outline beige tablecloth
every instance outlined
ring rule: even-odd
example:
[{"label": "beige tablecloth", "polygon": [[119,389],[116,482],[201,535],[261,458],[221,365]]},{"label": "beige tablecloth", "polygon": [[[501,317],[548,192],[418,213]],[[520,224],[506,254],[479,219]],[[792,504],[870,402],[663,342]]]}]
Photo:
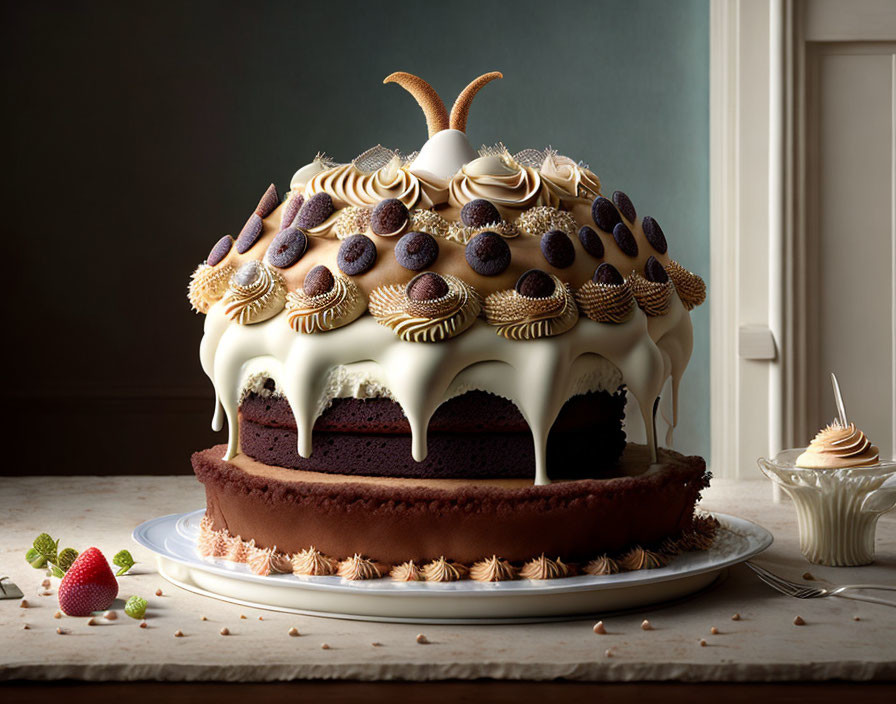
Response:
[{"label": "beige tablecloth", "polygon": [[[798,679],[896,679],[896,609],[835,598],[801,601],[784,597],[764,586],[742,565],[731,570],[726,581],[684,603],[605,618],[608,635],[594,635],[592,620],[533,625],[493,626],[427,626],[371,623],[297,616],[245,608],[187,593],[165,582],[154,570],[153,556],[130,542],[134,526],[154,516],[200,508],[204,500],[200,484],[188,477],[44,478],[0,478],[0,574],[8,574],[24,591],[31,608],[21,609],[17,600],[0,600],[0,679],[51,678],[263,681],[299,678],[392,679],[427,680],[450,678],[570,679],[616,681],[651,680],[776,681]],[[120,581],[122,598],[138,593],[151,601],[145,630],[119,610],[119,619],[89,626],[86,619],[52,617],[58,608],[55,594],[40,596],[43,573],[28,566],[22,557],[36,534],[45,531],[62,538],[62,543],[81,549],[94,544],[108,556],[127,547],[141,564]],[[767,482],[715,480],[705,495],[703,507],[755,520],[775,534],[775,544],[756,561],[797,580],[808,570],[821,582],[896,583],[896,514],[881,518],[877,536],[877,563],[864,568],[826,568],[807,564],[799,554],[793,508],[789,503],[773,504]],[[431,643],[419,645],[415,637],[422,631]],[[641,630],[642,619],[649,619],[655,630]],[[298,628],[300,637],[289,637],[290,627]],[[792,624],[798,614],[807,625]],[[219,635],[222,626],[232,635]]]}]

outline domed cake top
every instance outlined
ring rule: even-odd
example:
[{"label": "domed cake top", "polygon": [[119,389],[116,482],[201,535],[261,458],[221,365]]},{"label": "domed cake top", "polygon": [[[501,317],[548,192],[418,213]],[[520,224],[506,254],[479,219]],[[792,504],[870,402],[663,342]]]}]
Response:
[{"label": "domed cake top", "polygon": [[219,239],[191,279],[189,297],[194,308],[202,313],[220,301],[234,322],[249,326],[284,312],[297,334],[315,334],[348,324],[367,312],[406,339],[432,343],[464,332],[478,315],[493,325],[496,333],[514,340],[562,334],[584,317],[606,325],[625,321],[638,306],[648,316],[664,316],[675,293],[687,309],[702,302],[706,294],[703,281],[670,258],[665,233],[653,216],[639,216],[631,199],[619,190],[605,197],[599,178],[584,164],[549,149],[511,153],[501,144],[474,151],[464,133],[472,99],[485,84],[503,76],[493,71],[469,83],[449,112],[430,84],[408,73],[394,73],[385,80],[405,87],[423,108],[430,136],[419,152],[408,156],[378,145],[343,165],[320,153],[295,173],[284,201],[271,184],[235,240],[230,235]]}]

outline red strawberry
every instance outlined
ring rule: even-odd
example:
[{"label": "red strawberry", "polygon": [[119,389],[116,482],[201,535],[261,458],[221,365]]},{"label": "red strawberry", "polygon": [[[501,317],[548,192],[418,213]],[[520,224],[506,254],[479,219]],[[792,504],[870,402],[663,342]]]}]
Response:
[{"label": "red strawberry", "polygon": [[61,611],[70,616],[88,616],[94,611],[105,610],[111,605],[118,593],[118,584],[103,554],[94,546],[80,554],[65,574],[58,589],[58,598]]}]

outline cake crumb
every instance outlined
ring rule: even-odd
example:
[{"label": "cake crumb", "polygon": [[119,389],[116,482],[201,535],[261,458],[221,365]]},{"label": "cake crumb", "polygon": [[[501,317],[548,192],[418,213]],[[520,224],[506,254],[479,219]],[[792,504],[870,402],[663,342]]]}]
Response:
[{"label": "cake crumb", "polygon": [[219,632],[221,636],[226,636],[230,635],[230,630],[226,627],[222,627]]},{"label": "cake crumb", "polygon": [[244,614],[240,614],[240,619],[244,619],[243,620],[247,619],[247,616]]},{"label": "cake crumb", "polygon": [[117,617],[117,612],[113,610],[109,610],[104,613],[103,616],[106,620],[112,621],[117,620],[118,616]]},{"label": "cake crumb", "polygon": [[713,635],[718,635],[719,633],[718,627],[712,626],[710,630],[710,633]]},{"label": "cake crumb", "polygon": [[741,619],[741,615],[738,613],[736,613],[732,615],[731,620],[734,621],[740,621]]},{"label": "cake crumb", "polygon": [[606,649],[604,655],[607,658],[609,658],[613,656],[611,649]]},{"label": "cake crumb", "polygon": [[815,577],[809,572],[805,572],[802,576],[803,579],[807,581],[811,581],[815,580]]},{"label": "cake crumb", "polygon": [[200,618],[201,621],[208,621],[208,619],[205,615],[201,615]]},{"label": "cake crumb", "polygon": [[29,624],[25,623],[22,625],[22,629],[25,630],[30,630],[30,628]]},{"label": "cake crumb", "polygon": [[322,643],[321,645],[321,649],[324,650],[329,650],[330,648],[329,644],[327,643]]},{"label": "cake crumb", "polygon": [[794,618],[793,623],[796,626],[801,626],[806,625],[806,624],[805,620],[799,615]]},{"label": "cake crumb", "polygon": [[853,617],[854,622],[855,621],[859,621],[861,620],[859,616],[857,615]]},{"label": "cake crumb", "polygon": [[95,626],[97,622],[96,621],[92,616],[87,622],[87,625],[90,626]]},{"label": "cake crumb", "polygon": [[429,644],[430,642],[427,637],[423,634],[421,633],[416,636],[416,642],[419,644]]},{"label": "cake crumb", "polygon": [[25,608],[29,608],[29,603],[26,599],[22,599],[20,602],[19,607],[24,609]]},{"label": "cake crumb", "polygon": [[61,619],[63,615],[61,611],[58,610],[54,613],[53,618],[57,619]]},{"label": "cake crumb", "polygon": [[707,646],[707,642],[705,639],[701,639],[698,644],[702,647],[706,647]]},{"label": "cake crumb", "polygon": [[56,632],[57,634],[62,635],[66,634],[67,632],[66,630],[60,627],[57,627]]},{"label": "cake crumb", "polygon": [[593,627],[593,632],[596,634],[606,634],[607,632],[604,625],[602,621],[598,621]]},{"label": "cake crumb", "polygon": [[288,635],[294,637],[298,637],[300,634],[297,628],[293,627],[291,627],[288,632]]},{"label": "cake crumb", "polygon": [[258,620],[261,621],[263,621],[264,620],[262,616],[258,616]]},{"label": "cake crumb", "polygon": [[371,645],[373,647],[382,647],[383,644],[380,642],[372,642]]},{"label": "cake crumb", "polygon": [[647,631],[654,630],[654,629],[651,623],[646,619],[644,619],[641,625],[641,629]]},{"label": "cake crumb", "polygon": [[174,637],[181,638],[179,637],[184,637],[184,633],[180,630],[179,629],[175,631],[174,636]]},{"label": "cake crumb", "polygon": [[141,621],[141,624],[140,622],[139,627],[144,629],[148,627],[147,622],[145,621]]},{"label": "cake crumb", "polygon": [[41,583],[41,587],[45,589],[49,589],[51,585],[51,582],[49,578],[45,578]]}]

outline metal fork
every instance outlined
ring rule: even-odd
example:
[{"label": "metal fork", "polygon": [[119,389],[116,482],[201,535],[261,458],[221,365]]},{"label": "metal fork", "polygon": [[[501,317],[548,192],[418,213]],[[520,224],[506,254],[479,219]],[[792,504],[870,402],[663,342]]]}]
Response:
[{"label": "metal fork", "polygon": [[801,599],[806,599],[833,596],[896,607],[896,602],[889,601],[869,596],[843,593],[849,590],[872,589],[896,591],[896,586],[863,584],[841,586],[831,589],[792,582],[784,579],[747,560],[745,564],[758,576],[760,580],[782,594]]}]

